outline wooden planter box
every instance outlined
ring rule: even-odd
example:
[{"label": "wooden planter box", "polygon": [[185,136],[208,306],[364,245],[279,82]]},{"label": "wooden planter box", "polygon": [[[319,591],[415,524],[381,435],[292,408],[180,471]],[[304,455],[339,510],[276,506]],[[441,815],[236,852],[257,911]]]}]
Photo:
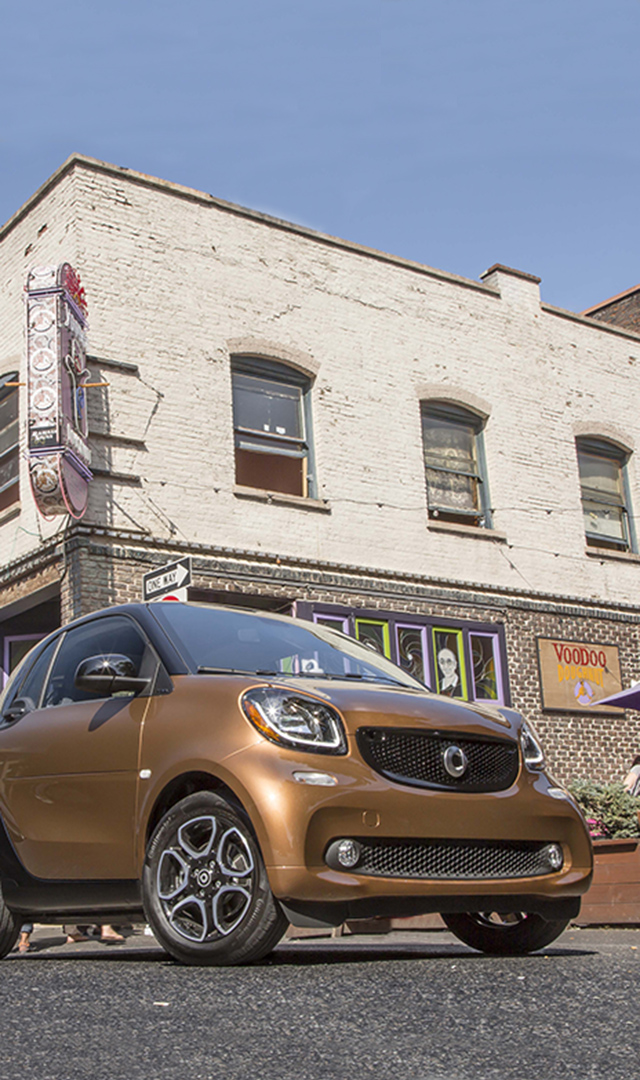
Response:
[{"label": "wooden planter box", "polygon": [[582,899],[580,915],[575,921],[579,925],[619,925],[640,924],[640,839],[626,839],[608,840],[593,841],[595,860],[594,874],[592,886]]}]

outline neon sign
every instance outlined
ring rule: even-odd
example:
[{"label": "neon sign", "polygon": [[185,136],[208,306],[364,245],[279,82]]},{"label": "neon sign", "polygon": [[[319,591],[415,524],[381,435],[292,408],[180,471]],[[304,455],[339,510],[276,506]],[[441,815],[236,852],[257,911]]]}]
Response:
[{"label": "neon sign", "polygon": [[92,478],[87,425],[86,394],[87,306],[79,275],[67,262],[58,266],[34,267],[29,272],[27,280],[28,430],[29,469],[32,489],[38,509],[46,518],[67,513],[77,519],[83,516],[88,502],[88,485]]}]

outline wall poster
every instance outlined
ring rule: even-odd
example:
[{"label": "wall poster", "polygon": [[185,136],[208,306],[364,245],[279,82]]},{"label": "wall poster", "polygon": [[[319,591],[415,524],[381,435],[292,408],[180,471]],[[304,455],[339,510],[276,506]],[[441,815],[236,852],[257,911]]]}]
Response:
[{"label": "wall poster", "polygon": [[[575,712],[590,712],[598,708],[598,701],[622,689],[621,681],[618,646],[543,638],[538,638],[537,643],[543,708]],[[611,706],[604,706],[601,711],[618,714],[623,711]]]}]

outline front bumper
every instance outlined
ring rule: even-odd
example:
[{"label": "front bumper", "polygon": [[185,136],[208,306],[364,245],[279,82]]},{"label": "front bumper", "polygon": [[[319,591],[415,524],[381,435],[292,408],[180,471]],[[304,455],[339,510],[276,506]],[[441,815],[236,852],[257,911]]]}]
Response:
[{"label": "front bumper", "polygon": [[[490,898],[493,910],[538,910],[569,903],[573,910],[590,883],[594,864],[591,843],[582,817],[570,799],[561,797],[546,774],[521,768],[515,783],[506,791],[478,794],[410,787],[384,779],[359,758],[356,751],[344,756],[301,754],[276,748],[266,742],[254,745],[234,756],[234,769],[261,846],[272,891],[291,910],[335,905],[353,914],[414,914],[430,911],[485,909]],[[561,845],[564,861],[560,871],[526,876],[474,877],[405,877],[364,874],[327,866],[326,855],[331,844],[342,837],[366,842],[399,841],[474,841],[480,844]],[[335,779],[334,786],[312,786],[295,781],[294,772],[325,772]]]}]

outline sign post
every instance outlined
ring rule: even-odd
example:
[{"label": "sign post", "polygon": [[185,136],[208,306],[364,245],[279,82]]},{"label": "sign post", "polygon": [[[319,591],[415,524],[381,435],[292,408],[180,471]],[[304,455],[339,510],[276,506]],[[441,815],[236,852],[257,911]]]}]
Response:
[{"label": "sign post", "polygon": [[188,587],[192,582],[191,557],[185,557],[148,573],[143,576],[143,601],[152,602],[165,600],[176,601],[186,601]]}]

